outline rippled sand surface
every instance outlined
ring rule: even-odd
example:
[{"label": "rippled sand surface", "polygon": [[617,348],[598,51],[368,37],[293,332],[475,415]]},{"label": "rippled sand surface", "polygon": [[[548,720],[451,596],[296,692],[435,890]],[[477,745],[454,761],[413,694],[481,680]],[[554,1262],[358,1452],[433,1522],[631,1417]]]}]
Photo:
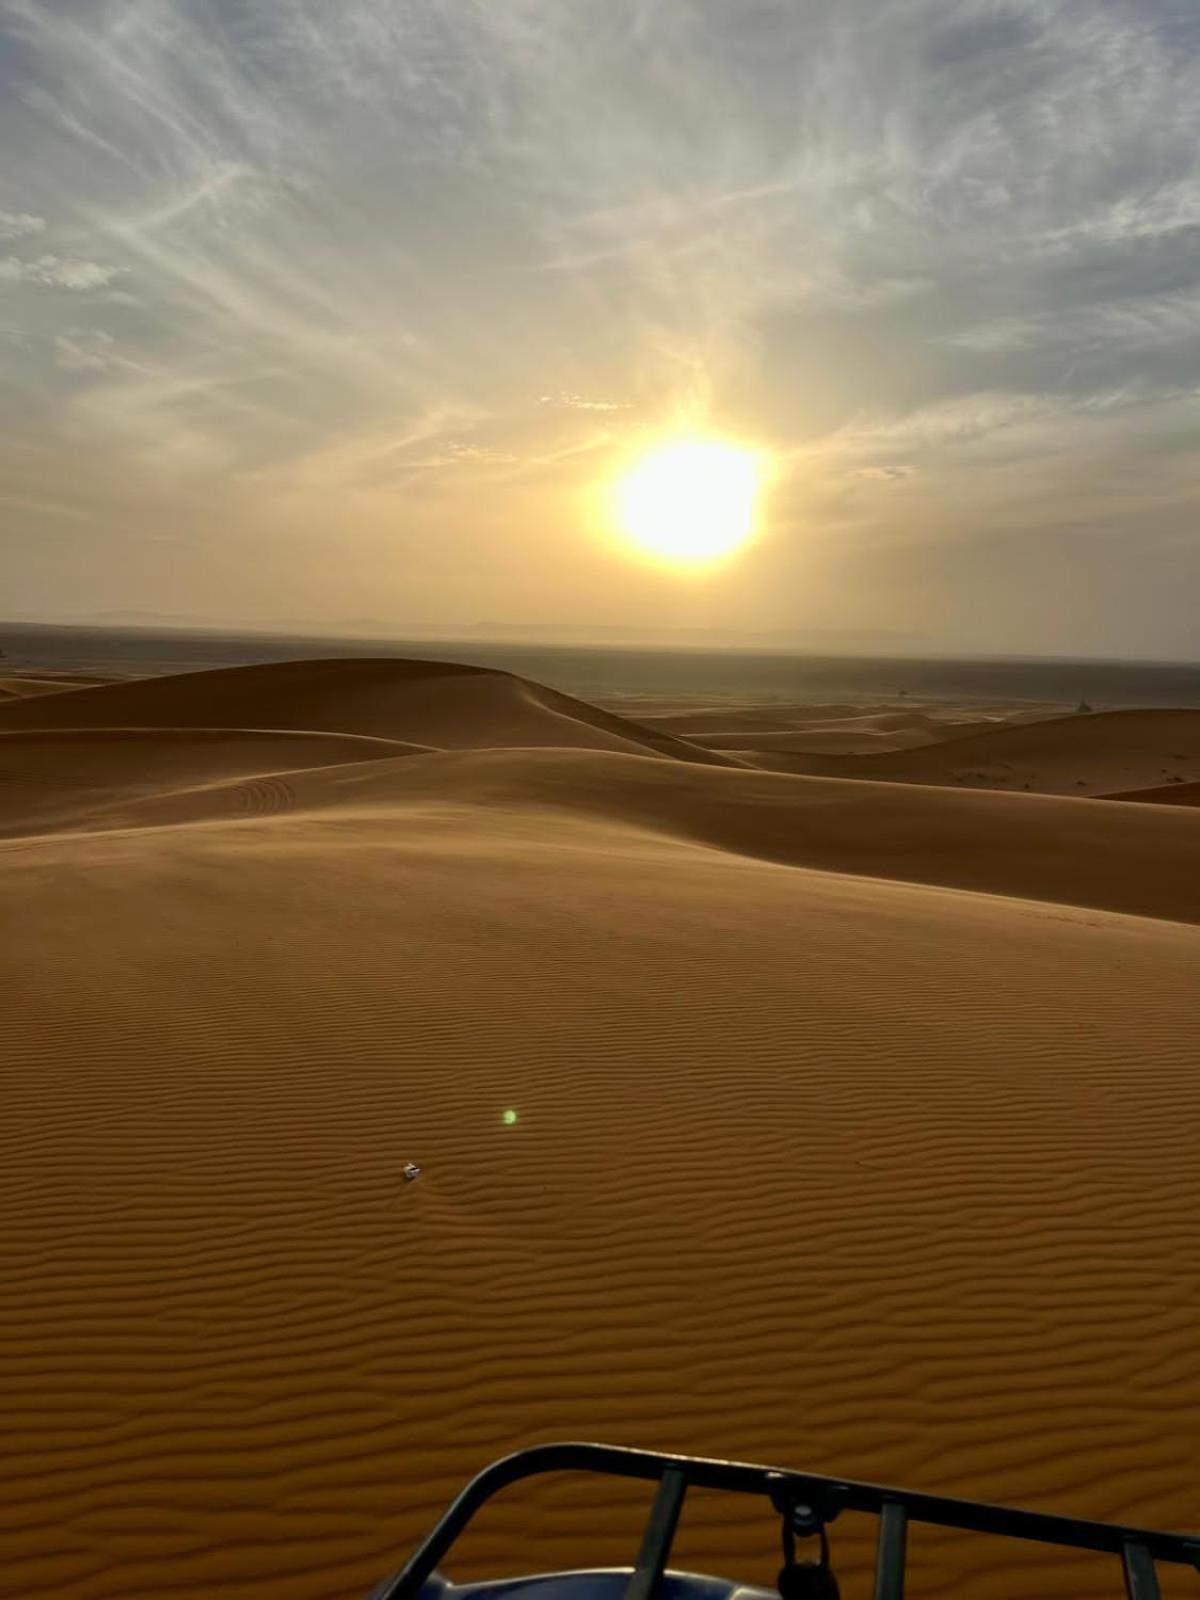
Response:
[{"label": "rippled sand surface", "polygon": [[[925,783],[777,772],[706,728],[624,719],[500,673],[364,661],[303,663],[12,695],[0,706],[0,890],[6,910],[0,1353],[5,1443],[0,1515],[6,1582],[16,1596],[354,1600],[395,1565],[467,1475],[519,1445],[569,1436],[757,1460],[1180,1528],[1196,1522],[1200,1188],[1197,1163],[1200,820],[1192,808]],[[454,1575],[632,1559],[644,1495],[551,1487],[519,1494],[481,1523]],[[917,1534],[911,1591],[919,1596],[1117,1593],[1120,1574],[1102,1562]],[[684,1515],[680,1564],[768,1581],[778,1563],[770,1519],[700,1496]],[[833,1535],[848,1600],[868,1592],[869,1528],[849,1518]],[[1148,772],[1153,712],[1131,716],[1128,763]],[[1065,718],[1063,740],[1117,740],[1120,723]],[[1047,740],[1055,723],[1007,723],[968,737]],[[940,738],[887,761],[946,754]]]}]

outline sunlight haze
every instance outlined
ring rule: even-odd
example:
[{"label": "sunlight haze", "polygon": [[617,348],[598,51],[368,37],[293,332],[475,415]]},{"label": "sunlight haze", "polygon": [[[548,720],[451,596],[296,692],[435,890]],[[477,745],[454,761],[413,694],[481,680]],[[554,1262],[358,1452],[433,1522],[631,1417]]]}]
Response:
[{"label": "sunlight haze", "polygon": [[[224,0],[2,0],[0,13],[0,202],[0,594],[9,617],[79,617],[120,609],[222,619],[293,618],[333,628],[365,614],[403,629],[559,625],[906,632],[931,649],[1177,656],[1193,653],[1197,494],[1194,467],[1200,317],[1198,12],[1179,0],[846,1],[835,6],[755,0],[570,0],[562,5]],[[687,436],[753,440],[775,467],[756,535],[731,562],[631,565],[629,547],[593,519],[594,495],[683,419]]]}]

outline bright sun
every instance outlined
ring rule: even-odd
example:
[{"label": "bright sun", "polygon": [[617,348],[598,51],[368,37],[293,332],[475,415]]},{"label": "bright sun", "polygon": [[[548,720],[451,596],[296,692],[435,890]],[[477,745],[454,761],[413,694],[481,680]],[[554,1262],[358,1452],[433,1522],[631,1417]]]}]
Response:
[{"label": "bright sun", "polygon": [[681,565],[699,565],[720,560],[745,542],[754,530],[755,504],[759,483],[758,459],[750,452],[717,440],[692,439],[666,445],[643,458],[616,485],[616,518],[638,549],[661,560]]}]

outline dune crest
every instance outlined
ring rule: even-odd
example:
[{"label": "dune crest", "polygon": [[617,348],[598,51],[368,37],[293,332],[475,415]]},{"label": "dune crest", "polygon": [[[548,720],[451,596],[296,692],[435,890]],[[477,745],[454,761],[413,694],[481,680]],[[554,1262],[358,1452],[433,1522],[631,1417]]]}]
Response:
[{"label": "dune crest", "polygon": [[864,755],[824,756],[764,754],[759,763],[817,775],[855,777],[877,781],[1040,792],[1044,794],[1106,794],[1162,785],[1166,780],[1200,781],[1200,709],[1140,709],[1090,713],[999,727],[945,738],[923,748]]},{"label": "dune crest", "polygon": [[1151,787],[1106,795],[1101,798],[1117,801],[1134,801],[1142,803],[1159,805],[1192,806],[1200,805],[1200,782],[1190,783],[1180,781],[1160,787]]},{"label": "dune crest", "polygon": [[705,764],[728,765],[737,763],[666,733],[656,732],[578,700],[507,673],[451,663],[383,658],[334,658],[237,667],[126,682],[0,705],[0,731],[58,728],[219,727],[356,734],[442,748],[558,745],[652,753]]},{"label": "dune crest", "polygon": [[311,762],[302,770],[255,776],[244,769],[220,779],[107,798],[80,827],[145,828],[240,821],[248,815],[339,818],[349,823],[373,817],[447,816],[465,836],[516,824],[577,844],[595,827],[608,827],[611,846],[635,849],[644,835],[791,867],[930,885],[1185,922],[1200,922],[1200,831],[1191,815],[1147,807],[1130,816],[1088,801],[1062,797],[1010,796],[708,768],[599,751],[552,750],[413,752],[400,761],[384,746],[365,761]]}]

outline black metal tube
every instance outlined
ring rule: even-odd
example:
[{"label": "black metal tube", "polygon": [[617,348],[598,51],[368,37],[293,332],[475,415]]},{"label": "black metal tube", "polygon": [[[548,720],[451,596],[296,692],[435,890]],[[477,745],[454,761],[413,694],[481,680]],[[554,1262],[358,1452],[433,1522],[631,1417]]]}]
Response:
[{"label": "black metal tube", "polygon": [[625,1592],[625,1600],[653,1600],[666,1566],[688,1485],[686,1475],[677,1468],[669,1468],[663,1475],[650,1512],[637,1562]]},{"label": "black metal tube", "polygon": [[903,1505],[893,1501],[884,1505],[881,1512],[876,1561],[874,1600],[902,1600],[904,1585],[907,1533],[907,1514]]},{"label": "black metal tube", "polygon": [[1125,1580],[1128,1600],[1159,1600],[1159,1588],[1154,1561],[1144,1543],[1131,1540],[1125,1544],[1122,1554]]},{"label": "black metal tube", "polygon": [[377,1600],[412,1600],[480,1507],[498,1491],[528,1477],[555,1471],[585,1471],[655,1482],[671,1469],[681,1472],[686,1485],[764,1495],[777,1501],[782,1485],[791,1501],[809,1498],[827,1508],[882,1514],[888,1505],[902,1506],[907,1521],[1126,1556],[1126,1545],[1140,1546],[1152,1559],[1200,1566],[1200,1541],[1197,1537],[1014,1509],[998,1505],[906,1491],[898,1488],[716,1459],[678,1456],[604,1445],[573,1442],[533,1447],[496,1461],[466,1485],[402,1570],[377,1592]]}]

